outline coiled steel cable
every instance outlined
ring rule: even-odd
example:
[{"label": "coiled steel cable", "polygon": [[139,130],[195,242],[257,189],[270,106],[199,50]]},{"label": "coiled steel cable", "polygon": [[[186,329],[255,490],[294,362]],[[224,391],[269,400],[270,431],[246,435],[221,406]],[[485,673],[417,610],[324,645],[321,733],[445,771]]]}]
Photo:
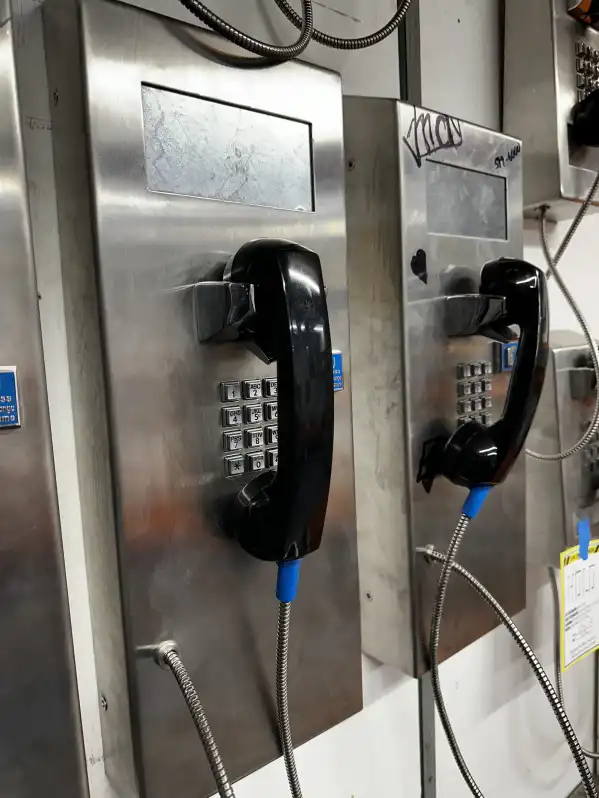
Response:
[{"label": "coiled steel cable", "polygon": [[306,48],[312,38],[314,29],[312,0],[301,0],[302,8],[302,18],[294,13],[298,20],[297,26],[300,30],[300,34],[296,42],[287,46],[282,46],[266,43],[248,35],[231,25],[209,9],[201,0],[179,0],[184,7],[203,23],[229,41],[254,54],[263,57],[269,61],[276,63],[290,60],[300,55]]},{"label": "coiled steel cable", "polygon": [[[546,218],[548,207],[544,206],[540,209],[539,230],[543,252],[548,266],[548,277],[554,276],[560,290],[574,314],[582,330],[589,347],[597,384],[599,389],[599,351],[588,324],[583,314],[559,272],[557,266],[588,210],[599,188],[599,172],[595,178],[587,195],[576,215],[554,257],[549,250],[546,232]],[[526,455],[542,461],[559,461],[567,458],[581,451],[594,437],[599,430],[599,391],[598,389],[593,416],[587,428],[578,442],[566,450],[555,454],[543,454],[526,449]]]},{"label": "coiled steel cable", "polygon": [[[411,0],[403,0],[400,7],[387,24],[374,33],[367,36],[356,38],[341,38],[330,35],[315,28],[312,34],[313,41],[327,47],[343,50],[356,50],[366,48],[377,44],[383,40],[395,31],[405,16],[411,4]],[[286,0],[275,0],[277,5],[287,18],[297,29],[303,24],[301,18]]]},{"label": "coiled steel cable", "polygon": [[296,767],[289,714],[288,699],[288,658],[291,603],[280,601],[277,634],[276,677],[276,694],[278,727],[287,776],[291,793],[294,798],[302,798],[301,787]]},{"label": "coiled steel cable", "polygon": [[[565,709],[565,702],[563,684],[560,662],[560,604],[558,583],[555,571],[552,567],[548,567],[547,570],[549,574],[552,591],[553,601],[553,617],[554,623],[553,627],[554,641],[554,660],[555,682],[556,691],[561,704]],[[599,761],[599,752],[586,749],[583,746],[582,750],[586,758],[592,760]]]},{"label": "coiled steel cable", "polygon": [[440,683],[438,667],[438,648],[442,618],[448,583],[453,569],[468,582],[493,610],[506,627],[531,666],[549,702],[567,741],[579,772],[587,798],[598,798],[597,790],[580,744],[554,688],[536,656],[515,624],[502,607],[478,580],[455,561],[460,544],[470,520],[467,516],[462,515],[452,538],[446,556],[429,547],[417,548],[417,552],[432,560],[442,563],[441,573],[431,626],[430,647],[431,676],[435,700],[441,721],[451,750],[461,774],[475,798],[485,798],[466,765],[450,721],[444,701]]},{"label": "coiled steel cable", "polygon": [[217,788],[218,793],[221,798],[236,798],[229,780],[217,745],[215,741],[202,704],[186,669],[176,650],[171,648],[163,654],[162,661],[172,672],[182,693],[199,735],[209,763]]}]

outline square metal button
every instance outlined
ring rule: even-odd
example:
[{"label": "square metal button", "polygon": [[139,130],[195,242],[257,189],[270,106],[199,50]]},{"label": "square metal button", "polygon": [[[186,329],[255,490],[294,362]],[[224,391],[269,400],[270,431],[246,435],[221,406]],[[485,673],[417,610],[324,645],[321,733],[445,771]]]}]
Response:
[{"label": "square metal button", "polygon": [[242,412],[241,407],[235,406],[237,407],[226,407],[222,409],[222,422],[225,427],[239,426],[242,422]]},{"label": "square metal button", "polygon": [[224,458],[225,468],[225,472],[227,476],[235,476],[243,474],[245,472],[243,456],[237,456],[229,456]]},{"label": "square metal button", "polygon": [[269,402],[264,405],[266,417],[267,421],[272,421],[277,420],[278,416],[278,407],[276,402]]},{"label": "square metal button", "polygon": [[246,446],[250,448],[254,448],[263,446],[264,440],[264,434],[262,428],[257,428],[253,429],[249,429],[245,430]]},{"label": "square metal button", "polygon": [[267,397],[277,397],[277,378],[266,378],[264,381],[264,395]]},{"label": "square metal button", "polygon": [[476,364],[472,364],[472,372],[473,376],[481,376],[482,374],[483,364],[479,363],[474,363]]},{"label": "square metal button", "polygon": [[482,364],[483,372],[483,374],[488,375],[492,374],[493,372],[493,366],[491,362],[487,361]]},{"label": "square metal button", "polygon": [[276,468],[278,465],[278,449],[272,449],[266,451],[266,460],[268,468]]},{"label": "square metal button", "polygon": [[467,383],[458,383],[458,396],[468,396],[472,394],[472,383],[465,382]]},{"label": "square metal button", "polygon": [[490,397],[486,397],[484,400],[484,407],[485,409],[489,409],[492,408],[492,400]]},{"label": "square metal button", "polygon": [[269,426],[265,427],[266,433],[266,443],[270,445],[271,444],[278,444],[278,426]]},{"label": "square metal button", "polygon": [[262,397],[262,384],[260,380],[245,380],[243,383],[243,394],[245,399],[258,399]]},{"label": "square metal button", "polygon": [[477,412],[481,410],[483,406],[483,402],[482,399],[478,398],[472,402],[473,411]]},{"label": "square metal button", "polygon": [[265,459],[264,452],[255,452],[247,455],[247,462],[249,471],[254,472],[264,470],[265,466]]},{"label": "square metal button", "polygon": [[246,423],[258,423],[263,421],[263,414],[262,405],[258,404],[254,404],[252,405],[246,405],[244,409],[245,413],[245,419]]},{"label": "square metal button", "polygon": [[243,438],[241,430],[231,432],[225,432],[223,435],[223,443],[225,451],[238,451],[243,449]]},{"label": "square metal button", "polygon": [[475,394],[479,394],[483,392],[483,385],[480,381],[476,381],[473,385],[473,390]]},{"label": "square metal button", "polygon": [[224,402],[235,402],[240,401],[242,397],[241,390],[241,384],[237,380],[232,382],[225,382],[221,383],[221,400]]},{"label": "square metal button", "polygon": [[483,384],[484,392],[490,392],[492,389],[492,381],[490,380],[485,380]]},{"label": "square metal button", "polygon": [[466,363],[458,364],[458,378],[463,379],[471,377],[472,375],[471,365]]}]

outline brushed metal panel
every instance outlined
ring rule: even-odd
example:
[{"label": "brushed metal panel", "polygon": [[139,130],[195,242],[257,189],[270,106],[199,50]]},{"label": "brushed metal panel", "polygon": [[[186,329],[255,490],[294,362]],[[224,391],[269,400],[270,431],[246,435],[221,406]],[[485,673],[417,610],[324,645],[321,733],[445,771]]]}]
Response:
[{"label": "brushed metal panel", "polygon": [[148,189],[246,204],[301,211],[313,210],[312,182],[311,130],[308,123],[175,92],[148,86],[142,86],[142,101],[144,120],[144,138]]},{"label": "brushed metal panel", "polygon": [[[527,457],[527,557],[530,562],[560,567],[560,552],[577,543],[576,519],[583,515],[588,516],[591,522],[593,539],[599,535],[599,503],[589,505],[583,484],[583,475],[587,457],[592,454],[588,446],[583,451],[559,462],[546,462]],[[580,358],[590,354],[583,335],[569,331],[552,331],[550,339],[550,358],[546,381],[528,444],[529,448],[542,453],[556,453],[572,446],[591,421],[595,398],[590,394],[587,400],[573,399],[571,391],[571,371],[580,365]]]},{"label": "brushed metal panel", "polygon": [[[219,529],[219,507],[244,484],[244,478],[224,479],[219,382],[267,377],[275,374],[239,344],[199,345],[194,325],[193,286],[249,239],[267,236],[293,239],[316,250],[323,261],[334,348],[344,351],[345,390],[335,394],[336,431],[332,489],[322,550],[305,561],[293,625],[290,666],[291,712],[296,740],[299,744],[361,709],[361,672],[352,454],[349,347],[345,255],[341,92],[338,75],[296,64],[242,74],[204,54],[213,37],[192,28],[117,3],[84,1],[80,31],[85,69],[49,70],[63,80],[53,115],[64,143],[84,129],[83,118],[68,131],[69,96],[82,92],[78,76],[85,72],[90,142],[90,173],[109,391],[117,524],[140,792],[151,797],[173,791],[182,797],[212,794],[213,782],[183,702],[172,679],[148,660],[135,660],[136,647],[174,637],[209,713],[232,779],[237,779],[279,755],[274,722],[274,665],[276,628],[275,567],[252,560]],[[299,120],[312,126],[315,213],[296,212],[147,191],[145,171],[142,84]],[[76,4],[57,0],[46,8],[48,62],[70,63],[52,34],[76,19]],[[65,242],[78,219],[63,227]]]},{"label": "brushed metal panel", "polygon": [[[535,215],[541,203],[550,205],[550,218],[557,220],[573,217],[577,209],[577,202],[587,194],[599,165],[599,159],[594,148],[573,149],[568,137],[568,125],[572,108],[577,101],[576,42],[582,41],[599,48],[599,32],[585,28],[568,14],[566,4],[560,0],[532,0],[524,3],[519,0],[506,0],[504,132],[522,139],[524,164],[524,203],[527,215]],[[599,209],[599,203],[594,202],[590,210]]]},{"label": "brushed metal panel", "polygon": [[[369,469],[360,468],[358,508],[362,595],[369,593],[362,615],[365,651],[418,675],[427,670],[421,640],[426,640],[439,572],[412,555],[413,547],[430,543],[445,551],[467,494],[444,479],[437,480],[430,495],[415,481],[424,441],[440,430],[453,431],[457,422],[458,363],[494,360],[491,341],[481,338],[448,339],[444,331],[444,299],[459,280],[462,290],[477,289],[481,267],[492,258],[522,255],[522,186],[521,159],[504,160],[498,169],[497,158],[508,153],[518,143],[504,135],[404,104],[353,98],[346,100],[346,147],[351,170],[348,175],[349,274],[352,288],[350,314],[356,363],[361,373],[371,359],[369,391],[356,389],[357,410],[353,418],[358,463],[369,438],[377,444],[376,456]],[[525,550],[524,463],[522,457],[505,484],[496,489],[464,542],[458,559],[490,588],[512,615],[525,606]],[[429,159],[459,169],[480,173],[482,182],[500,176],[507,184],[507,238],[502,239],[505,210],[501,201],[495,205],[502,221],[494,221],[490,231],[500,238],[434,234],[429,223],[427,193],[442,188],[425,177]],[[473,603],[463,585],[455,583],[449,593],[440,654],[444,660],[493,628],[495,622],[485,608]],[[500,416],[509,380],[506,374],[492,375],[493,418]],[[427,281],[412,272],[412,258],[420,249],[427,255]],[[384,639],[390,627],[405,641],[411,631],[412,644],[399,650]],[[363,511],[370,493],[378,499],[371,520]],[[461,207],[446,185],[440,198]],[[477,201],[478,184],[465,206]],[[467,180],[460,184],[460,192],[473,188]],[[384,442],[375,437],[374,429],[382,430]],[[455,229],[465,231],[463,219]],[[367,278],[360,273],[367,262]]]},{"label": "brushed metal panel", "polygon": [[0,364],[17,366],[22,428],[0,431],[0,470],[3,482],[0,503],[0,536],[1,544],[0,593],[3,650],[0,669],[0,795],[37,798],[42,795],[80,798],[87,794],[65,587],[40,333],[37,289],[32,254],[14,58],[15,32],[8,2],[0,2],[0,104],[2,108],[0,123],[0,268],[3,289],[0,298]]}]

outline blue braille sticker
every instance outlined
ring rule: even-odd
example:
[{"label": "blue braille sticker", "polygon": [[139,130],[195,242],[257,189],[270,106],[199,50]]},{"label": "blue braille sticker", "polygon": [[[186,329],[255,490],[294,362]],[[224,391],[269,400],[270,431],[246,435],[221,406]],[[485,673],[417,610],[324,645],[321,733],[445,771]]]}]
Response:
[{"label": "blue braille sticker", "polygon": [[16,368],[12,367],[0,367],[0,428],[20,427],[20,422],[16,372]]},{"label": "blue braille sticker", "polygon": [[341,351],[336,350],[332,352],[333,362],[333,382],[334,392],[342,391],[344,389],[343,366],[343,356]]},{"label": "blue braille sticker", "polygon": [[502,345],[501,371],[508,372],[512,371],[514,367],[519,344],[519,341],[512,342]]}]

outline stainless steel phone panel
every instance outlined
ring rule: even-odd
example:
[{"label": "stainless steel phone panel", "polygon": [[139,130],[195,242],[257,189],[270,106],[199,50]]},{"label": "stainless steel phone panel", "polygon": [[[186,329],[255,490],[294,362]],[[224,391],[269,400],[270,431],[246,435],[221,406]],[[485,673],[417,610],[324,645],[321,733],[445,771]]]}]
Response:
[{"label": "stainless steel phone panel", "polygon": [[[586,516],[591,522],[593,539],[599,535],[599,505],[596,493],[589,493],[587,481],[591,475],[599,476],[599,439],[575,455],[555,463],[527,458],[527,559],[534,563],[560,567],[560,552],[577,543],[577,521]],[[573,396],[573,381],[580,372],[581,362],[591,357],[584,336],[570,331],[552,331],[550,339],[550,359],[546,381],[533,427],[529,436],[528,446],[536,452],[551,454],[570,448],[579,438],[591,421],[595,400],[595,394],[591,384],[585,395]]]},{"label": "stainless steel phone panel", "polygon": [[[541,204],[549,204],[549,216],[556,220],[573,217],[578,207],[577,202],[585,196],[599,167],[599,155],[595,148],[585,147],[575,148],[569,139],[568,126],[574,104],[598,85],[599,71],[587,77],[586,70],[588,65],[579,52],[582,46],[599,55],[599,32],[584,26],[567,14],[567,4],[561,0],[506,0],[504,131],[523,140],[524,177],[524,203],[528,215],[536,215]],[[595,201],[589,210],[597,210],[599,204]]]},{"label": "stainless steel phone panel", "polygon": [[[445,551],[467,493],[443,479],[437,479],[429,496],[416,481],[424,441],[440,430],[453,432],[460,416],[478,416],[490,422],[500,417],[510,376],[496,371],[493,343],[480,337],[448,339],[445,331],[444,298],[449,294],[478,290],[481,267],[492,258],[522,255],[522,215],[521,159],[508,156],[517,150],[518,141],[444,115],[386,101],[351,98],[345,100],[348,165],[348,210],[349,262],[354,369],[371,376],[367,391],[355,387],[358,410],[354,415],[357,462],[368,436],[381,435],[374,463],[359,472],[358,511],[364,634],[366,652],[418,675],[426,669],[421,640],[426,639],[439,572],[414,556],[414,547],[431,543]],[[525,605],[524,492],[524,465],[521,459],[504,485],[495,490],[464,542],[458,559],[488,586],[512,615]],[[485,608],[475,604],[464,585],[454,584],[449,594],[440,651],[443,660],[489,631],[495,623]],[[411,628],[410,594],[417,602],[417,627],[412,629],[412,646],[406,646],[406,630]],[[395,645],[387,639],[389,627],[398,627],[403,645]],[[377,511],[362,513],[370,494],[377,495]],[[408,514],[408,529],[400,521],[405,508]],[[362,274],[363,262],[368,262],[367,279]]]},{"label": "stainless steel phone panel", "polygon": [[[69,95],[82,91],[77,77],[84,71],[90,145],[90,165],[109,395],[117,519],[139,778],[142,793],[153,798],[169,793],[191,798],[213,793],[213,781],[182,698],[172,678],[150,661],[135,659],[136,648],[168,638],[176,640],[209,715],[231,777],[235,780],[280,755],[274,720],[274,671],[277,603],[275,599],[276,566],[251,560],[220,526],[221,509],[258,470],[276,466],[276,368],[264,365],[241,344],[199,344],[194,322],[193,288],[248,240],[263,237],[289,238],[317,251],[323,263],[334,348],[345,354],[345,391],[336,393],[335,451],[332,487],[322,549],[305,561],[293,622],[290,661],[290,701],[295,737],[299,744],[361,709],[360,643],[353,482],[343,181],[341,88],[338,75],[296,64],[245,72],[212,56],[215,39],[194,28],[115,3],[84,0],[81,23],[84,68],[65,74],[55,110],[55,136],[70,134],[60,120]],[[50,61],[66,57],[56,49],[61,17],[75,17],[75,4],[60,1],[48,3],[46,44]],[[273,134],[282,126],[302,135],[281,139],[277,154],[259,130],[271,118]],[[148,86],[170,102],[164,125],[147,104]],[[286,158],[286,184],[270,185],[272,162]],[[223,113],[243,121],[238,132],[222,127]],[[211,174],[199,160],[214,157]],[[167,156],[160,152],[159,141],[169,142]],[[148,147],[148,122],[154,142]]]},{"label": "stainless steel phone panel", "polygon": [[0,466],[2,481],[0,504],[0,537],[1,543],[0,594],[3,652],[0,663],[0,795],[23,798],[38,798],[43,795],[82,798],[87,793],[64,576],[39,321],[38,295],[32,254],[14,58],[15,31],[8,2],[0,2],[2,25],[0,32],[0,266],[2,281],[0,304]]}]

